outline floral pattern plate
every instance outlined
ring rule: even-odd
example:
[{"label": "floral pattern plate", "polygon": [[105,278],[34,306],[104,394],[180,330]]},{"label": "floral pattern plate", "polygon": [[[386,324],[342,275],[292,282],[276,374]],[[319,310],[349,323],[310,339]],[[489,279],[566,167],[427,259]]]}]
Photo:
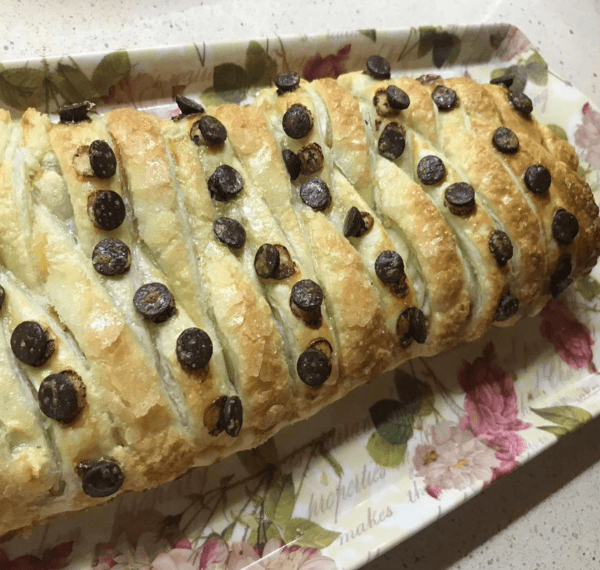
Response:
[{"label": "floral pattern plate", "polygon": [[[0,570],[82,569],[227,570],[257,569],[316,570],[353,570],[422,528],[600,413],[600,381],[596,340],[600,332],[600,271],[596,270],[573,286],[561,300],[552,302],[538,315],[511,329],[495,329],[478,342],[429,359],[417,359],[359,389],[305,422],[287,428],[257,450],[241,453],[209,468],[196,470],[168,485],[140,494],[123,496],[105,506],[71,516],[0,543]],[[30,105],[53,114],[61,104],[87,100],[95,102],[100,113],[116,106],[133,106],[166,118],[176,112],[172,98],[179,93],[199,98],[206,104],[221,102],[245,103],[280,70],[294,69],[310,80],[362,68],[367,57],[377,52],[389,60],[396,74],[438,73],[444,76],[467,75],[485,83],[508,68],[525,82],[538,118],[576,146],[582,160],[580,172],[600,196],[600,113],[586,97],[550,71],[542,57],[519,30],[506,24],[480,27],[415,28],[405,31],[366,30],[316,37],[277,37],[242,43],[206,44],[5,63],[0,66],[0,102],[17,114]]]}]

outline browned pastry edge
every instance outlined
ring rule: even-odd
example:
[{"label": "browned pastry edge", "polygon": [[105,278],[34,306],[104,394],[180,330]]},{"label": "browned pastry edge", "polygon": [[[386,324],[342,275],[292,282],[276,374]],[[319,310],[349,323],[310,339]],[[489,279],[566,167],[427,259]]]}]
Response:
[{"label": "browned pastry edge", "polygon": [[[551,276],[562,256],[572,256],[573,278],[592,269],[600,252],[600,219],[589,187],[576,175],[577,158],[570,147],[532,119],[523,117],[510,105],[504,89],[459,79],[444,82],[458,91],[459,108],[442,117],[430,99],[433,88],[405,78],[381,82],[359,73],[333,79],[301,84],[297,91],[278,97],[273,89],[264,91],[253,107],[224,106],[206,110],[224,123],[231,138],[219,149],[195,146],[188,136],[194,116],[171,124],[129,109],[116,110],[88,125],[51,125],[44,117],[29,110],[22,119],[22,146],[40,163],[27,171],[43,175],[42,154],[53,147],[70,192],[112,187],[123,193],[135,217],[136,239],[126,226],[114,235],[141,240],[150,252],[131,269],[131,276],[156,275],[174,291],[181,311],[163,331],[159,347],[173,344],[178,327],[195,325],[215,331],[215,367],[206,383],[189,385],[172,352],[165,356],[165,366],[171,367],[174,385],[164,384],[133,325],[119,313],[118,303],[97,280],[84,255],[102,234],[88,227],[80,247],[64,229],[42,192],[24,198],[32,224],[29,238],[18,220],[1,219],[0,260],[35,292],[45,294],[51,303],[43,314],[75,341],[90,367],[90,382],[100,384],[89,402],[102,402],[114,414],[113,436],[86,434],[122,465],[127,477],[121,493],[153,487],[235,452],[259,445],[287,424],[309,416],[380,373],[413,356],[434,354],[455,344],[481,336],[494,318],[495,307],[510,278],[522,303],[520,315],[539,311],[549,297]],[[256,248],[263,237],[284,235],[297,260],[299,272],[285,284],[264,284],[252,273],[249,259],[213,239],[212,224],[219,215],[244,215],[239,207],[208,201],[207,179],[218,164],[234,164],[246,178],[247,187],[239,203],[270,216],[271,230],[248,229],[248,247]],[[380,217],[371,236],[376,244],[404,244],[420,267],[406,300],[381,303],[386,291],[374,274],[368,243],[342,237],[341,222],[346,206],[356,202]],[[419,158],[427,152],[447,159],[447,182],[458,182],[462,171],[486,201],[470,219],[452,220],[436,193],[413,177]],[[330,186],[335,205],[316,212],[298,200],[299,182],[291,182],[281,159],[282,148],[298,150],[309,142],[320,144],[327,162],[320,175]],[[192,436],[201,420],[183,425],[173,395],[176,386],[187,410],[198,416],[217,394],[239,394],[247,416],[238,438]],[[410,94],[412,106],[395,119],[406,129],[407,151],[395,163],[378,155],[376,138],[390,120],[375,119],[371,98],[384,84],[400,86]],[[296,341],[280,337],[276,312],[284,309],[289,288],[307,274],[325,291],[322,329],[293,328]],[[110,182],[86,181],[74,172],[68,157],[91,135],[106,136],[118,156],[119,174]],[[320,390],[300,384],[285,355],[297,355],[312,338],[328,337],[334,349],[332,378]],[[428,337],[404,350],[399,349],[393,325],[404,302],[416,302],[418,286],[425,287]],[[486,254],[486,237],[496,215],[520,249],[520,256],[501,269]],[[281,128],[281,116],[295,102],[307,107],[315,118],[315,129],[300,141],[287,138]],[[552,232],[552,218],[559,207],[575,214],[581,230],[570,245],[557,244]],[[62,513],[31,514],[24,528],[110,499],[92,500],[69,487],[70,503],[55,499]],[[549,196],[531,195],[521,179],[531,164],[543,164],[553,175]],[[502,124],[518,135],[521,147],[516,155],[499,155],[491,145],[491,135]],[[63,440],[52,436],[68,470],[86,451],[67,429]],[[23,242],[34,262],[10,258],[6,235]],[[1,166],[5,172],[0,199],[17,205],[7,163]],[[1,144],[15,144],[8,114],[2,113]],[[89,224],[81,200],[74,200],[76,225]],[[481,261],[470,260],[457,243],[462,239],[478,252]],[[42,475],[29,464],[26,469],[32,494]],[[104,326],[101,335],[83,324],[88,315]],[[79,288],[77,303],[72,303],[64,284]],[[81,421],[100,422],[90,408]],[[468,284],[479,278],[483,299]],[[19,524],[17,514],[4,524],[6,529]],[[224,379],[226,363],[235,371],[232,377]],[[211,318],[204,304],[213,304]],[[1,498],[10,509],[10,497]]]}]

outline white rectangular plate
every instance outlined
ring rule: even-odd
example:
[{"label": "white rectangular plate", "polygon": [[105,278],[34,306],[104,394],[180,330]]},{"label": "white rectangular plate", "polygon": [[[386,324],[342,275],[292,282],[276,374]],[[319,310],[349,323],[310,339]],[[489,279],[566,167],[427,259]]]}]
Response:
[{"label": "white rectangular plate", "polygon": [[[594,363],[599,361],[594,340],[600,330],[600,272],[596,271],[574,285],[561,301],[553,301],[538,315],[513,328],[493,330],[480,341],[428,360],[417,359],[365,386],[301,424],[289,427],[259,449],[233,456],[210,468],[196,470],[171,484],[140,494],[123,496],[103,507],[68,517],[0,543],[0,566],[27,568],[196,570],[253,568],[306,570],[355,569],[427,525],[480,490],[600,413],[600,379]],[[377,53],[389,59],[395,74],[468,75],[484,83],[498,70],[516,66],[528,77],[526,92],[533,99],[536,117],[576,146],[582,161],[579,174],[586,177],[597,197],[600,192],[600,115],[586,97],[552,73],[524,35],[511,25],[419,29],[403,31],[364,30],[329,36],[274,38],[239,43],[204,44],[5,63],[0,68],[0,104],[18,114],[30,105],[51,113],[64,103],[92,100],[100,113],[117,106],[132,106],[166,118],[176,113],[173,97],[177,92],[209,103],[249,101],[259,85],[267,84],[278,70],[293,69],[309,80],[363,68],[367,56]]]}]

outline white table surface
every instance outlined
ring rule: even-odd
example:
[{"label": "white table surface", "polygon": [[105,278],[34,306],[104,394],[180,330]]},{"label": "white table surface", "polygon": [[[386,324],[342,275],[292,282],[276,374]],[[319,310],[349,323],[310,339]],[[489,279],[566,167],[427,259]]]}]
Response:
[{"label": "white table surface", "polygon": [[[509,22],[521,28],[546,59],[550,67],[600,105],[600,0],[463,0],[459,2],[420,0],[412,2],[371,0],[305,0],[301,2],[265,0],[78,0],[3,0],[0,24],[0,60],[35,58],[44,55],[56,55],[216,40],[253,38],[274,34],[294,34],[362,28],[404,28],[421,25]],[[571,570],[600,568],[600,420],[595,420],[468,502],[440,520],[366,566],[365,570],[420,570],[543,569]]]}]

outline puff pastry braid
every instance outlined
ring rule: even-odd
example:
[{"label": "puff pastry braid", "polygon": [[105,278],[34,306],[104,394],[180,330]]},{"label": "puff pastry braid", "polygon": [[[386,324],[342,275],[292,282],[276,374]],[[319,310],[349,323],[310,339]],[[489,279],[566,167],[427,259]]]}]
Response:
[{"label": "puff pastry braid", "polygon": [[62,109],[59,124],[30,108],[17,123],[0,110],[0,488],[0,535],[109,500],[120,492],[148,489],[237,451],[259,445],[286,424],[305,418],[359,385],[412,357],[431,355],[482,335],[492,325],[506,326],[537,311],[595,265],[600,245],[598,210],[588,186],[576,174],[578,160],[571,147],[533,119],[528,98],[496,85],[480,85],[468,79],[391,78],[386,61],[370,57],[366,71],[308,83],[286,71],[248,107],[229,105],[206,109],[184,97],[177,100],[183,113],[169,122],[127,108],[89,117],[87,103]]}]

